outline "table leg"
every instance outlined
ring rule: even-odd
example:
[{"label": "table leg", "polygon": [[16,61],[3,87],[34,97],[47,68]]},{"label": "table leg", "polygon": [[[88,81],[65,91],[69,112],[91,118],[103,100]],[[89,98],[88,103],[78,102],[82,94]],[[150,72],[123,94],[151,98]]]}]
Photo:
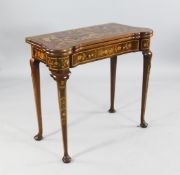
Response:
[{"label": "table leg", "polygon": [[150,72],[151,64],[152,52],[149,50],[145,51],[143,51],[143,61],[144,59],[143,65],[144,63],[143,68],[143,78],[142,93],[141,109],[141,121],[140,125],[142,128],[146,128],[148,125],[145,121],[145,115],[146,101],[147,97],[148,85]]},{"label": "table leg", "polygon": [[114,108],[115,91],[116,74],[117,57],[118,56],[114,56],[110,58],[110,65],[111,79],[111,94],[110,92],[111,96],[111,102],[109,111],[110,113],[114,113],[116,112]]},{"label": "table leg", "polygon": [[40,140],[43,138],[42,133],[43,135],[42,120],[41,107],[41,103],[40,86],[40,78],[39,65],[39,61],[36,60],[32,58],[33,59],[30,59],[31,72],[32,76],[33,87],[34,91],[34,95],[36,107],[37,118],[38,124],[38,134],[34,136],[34,139],[39,141]]},{"label": "table leg", "polygon": [[52,73],[52,75],[51,75],[57,82],[58,98],[59,102],[59,106],[61,118],[62,135],[63,139],[64,153],[64,155],[62,159],[64,163],[68,163],[71,162],[71,158],[68,153],[68,149],[67,132],[67,113],[66,90],[66,83],[69,77],[69,74],[70,72],[67,73],[62,75],[63,74]]}]

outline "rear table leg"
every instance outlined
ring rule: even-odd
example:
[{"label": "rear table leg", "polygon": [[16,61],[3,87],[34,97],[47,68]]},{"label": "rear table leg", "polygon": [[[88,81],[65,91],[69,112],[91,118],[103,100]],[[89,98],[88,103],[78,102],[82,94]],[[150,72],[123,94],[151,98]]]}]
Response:
[{"label": "rear table leg", "polygon": [[117,57],[118,56],[114,56],[110,58],[110,65],[111,79],[111,102],[109,111],[110,113],[114,113],[116,112],[114,108],[115,91],[116,74]]}]

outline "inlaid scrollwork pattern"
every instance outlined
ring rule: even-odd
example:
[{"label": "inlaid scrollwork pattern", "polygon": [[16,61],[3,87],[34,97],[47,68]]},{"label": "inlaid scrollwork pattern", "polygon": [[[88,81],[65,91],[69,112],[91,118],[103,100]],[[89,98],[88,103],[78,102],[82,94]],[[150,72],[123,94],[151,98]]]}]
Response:
[{"label": "inlaid scrollwork pattern", "polygon": [[33,48],[32,51],[32,57],[35,59],[37,59],[43,62],[44,63],[48,62],[47,61],[47,57],[46,53],[42,51],[35,48]]},{"label": "inlaid scrollwork pattern", "polygon": [[66,109],[66,83],[69,78],[70,72],[69,72],[65,74],[64,75],[56,73],[52,73],[51,76],[57,83],[58,94],[59,104],[59,105],[61,116],[62,125],[64,125],[66,122],[66,118],[67,114]]},{"label": "inlaid scrollwork pattern", "polygon": [[111,45],[98,48],[85,51],[77,53],[77,54],[72,55],[72,66],[78,66],[76,65],[82,64],[93,61],[101,59],[108,57],[110,57],[114,55],[118,55],[129,52],[139,51],[139,40],[134,40],[130,41],[122,42],[120,43]]},{"label": "inlaid scrollwork pattern", "polygon": [[141,42],[141,50],[148,50],[150,46],[150,39],[142,39]]},{"label": "inlaid scrollwork pattern", "polygon": [[69,67],[69,57],[58,58],[48,57],[47,60],[47,64],[50,70],[55,70],[55,71],[68,69]]},{"label": "inlaid scrollwork pattern", "polygon": [[33,48],[32,51],[32,56],[33,58],[38,60],[44,63],[48,66],[50,70],[58,71],[59,70],[63,70],[69,68],[69,57],[65,57],[59,58],[50,57],[44,52],[35,48]]},{"label": "inlaid scrollwork pattern", "polygon": [[61,96],[59,93],[60,108],[61,118],[62,125],[64,125],[66,122],[66,118],[67,114],[66,109],[66,88],[65,90],[66,86],[66,80],[62,80],[58,82],[58,83],[59,92],[61,92]]},{"label": "inlaid scrollwork pattern", "polygon": [[43,62],[48,66],[50,70],[55,71],[59,71],[67,69],[71,67],[77,66],[77,65],[86,63],[97,60],[103,59],[107,57],[110,57],[114,55],[119,55],[124,53],[131,52],[139,51],[139,40],[130,40],[132,41],[128,41],[114,44],[106,46],[88,50],[76,53],[71,56],[65,56],[60,58],[52,57],[49,56],[44,52],[35,48],[33,48],[33,58],[37,59]]}]

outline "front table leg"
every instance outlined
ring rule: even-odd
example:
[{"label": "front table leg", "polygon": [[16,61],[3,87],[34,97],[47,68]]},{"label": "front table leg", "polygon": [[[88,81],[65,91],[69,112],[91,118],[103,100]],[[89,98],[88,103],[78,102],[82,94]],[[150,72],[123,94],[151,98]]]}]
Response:
[{"label": "front table leg", "polygon": [[37,117],[38,123],[38,134],[34,136],[34,139],[39,141],[40,140],[44,137],[42,135],[43,133],[42,122],[41,105],[40,87],[40,78],[39,65],[39,61],[32,58],[31,60],[30,58],[30,62],[32,78],[34,93],[36,108]]},{"label": "front table leg", "polygon": [[52,73],[51,75],[57,82],[58,98],[59,102],[59,106],[61,118],[62,135],[63,139],[64,153],[64,155],[62,159],[64,163],[68,163],[71,162],[71,158],[68,153],[68,149],[67,132],[67,113],[66,96],[66,83],[69,77],[70,72],[69,72],[65,74]]},{"label": "front table leg", "polygon": [[147,97],[148,85],[150,72],[151,64],[152,52],[149,50],[145,51],[143,51],[143,59],[144,61],[143,65],[144,63],[143,68],[143,79],[142,94],[141,115],[141,121],[140,125],[142,128],[146,128],[148,125],[145,121],[144,117],[145,115],[146,101]]}]

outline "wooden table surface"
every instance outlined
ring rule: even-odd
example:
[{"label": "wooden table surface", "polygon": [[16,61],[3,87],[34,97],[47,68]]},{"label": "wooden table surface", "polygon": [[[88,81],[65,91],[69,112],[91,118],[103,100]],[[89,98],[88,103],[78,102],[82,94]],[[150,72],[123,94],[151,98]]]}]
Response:
[{"label": "wooden table surface", "polygon": [[125,25],[114,23],[109,23],[107,24],[97,25],[95,26],[87,27],[76,29],[59,32],[51,33],[43,35],[35,36],[26,38],[26,42],[37,45],[38,46],[52,52],[58,52],[56,51],[62,52],[74,50],[78,49],[78,48],[87,46],[92,45],[97,43],[101,43],[114,40],[128,38],[136,36],[136,37],[140,35],[140,33],[151,35],[153,32],[152,30],[147,28],[133,27]]}]

